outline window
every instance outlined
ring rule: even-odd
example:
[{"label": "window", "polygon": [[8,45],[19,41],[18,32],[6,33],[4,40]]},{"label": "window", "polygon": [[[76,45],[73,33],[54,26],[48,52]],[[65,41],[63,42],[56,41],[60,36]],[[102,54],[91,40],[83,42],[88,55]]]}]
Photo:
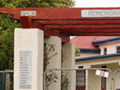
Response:
[{"label": "window", "polygon": [[101,53],[102,55],[106,55],[107,53],[107,48],[102,48],[102,52]]},{"label": "window", "polygon": [[107,48],[104,48],[103,51],[103,55],[106,55],[107,53]]},{"label": "window", "polygon": [[[85,82],[85,81],[86,79],[85,80],[86,75],[85,77],[86,73],[85,75],[85,70],[77,70],[76,73],[76,90],[85,90],[85,85],[86,87]],[[79,68],[83,68],[83,66],[79,66]]]},{"label": "window", "polygon": [[120,53],[120,46],[117,46],[116,49],[116,53]]},{"label": "window", "polygon": [[[101,90],[106,90],[107,84],[107,79],[105,77],[101,77]],[[107,68],[107,66],[103,66],[100,68]],[[105,69],[104,71],[106,71]]]}]

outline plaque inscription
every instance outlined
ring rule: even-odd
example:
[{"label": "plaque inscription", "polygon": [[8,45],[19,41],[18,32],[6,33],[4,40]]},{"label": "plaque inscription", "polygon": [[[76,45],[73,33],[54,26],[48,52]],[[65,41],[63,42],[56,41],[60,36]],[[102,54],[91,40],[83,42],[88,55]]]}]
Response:
[{"label": "plaque inscription", "polygon": [[20,69],[19,73],[20,77],[19,75],[19,84],[20,82],[19,87],[21,89],[31,89],[32,87],[32,51],[24,50],[22,51],[20,51],[20,60],[19,64],[20,62],[19,71]]},{"label": "plaque inscription", "polygon": [[107,10],[103,9],[105,10],[102,9],[100,10],[95,9],[97,10],[82,10],[81,12],[81,16],[84,17],[120,17],[120,9],[115,9],[109,10],[105,9]]},{"label": "plaque inscription", "polygon": [[21,16],[36,16],[36,11],[21,11]]}]

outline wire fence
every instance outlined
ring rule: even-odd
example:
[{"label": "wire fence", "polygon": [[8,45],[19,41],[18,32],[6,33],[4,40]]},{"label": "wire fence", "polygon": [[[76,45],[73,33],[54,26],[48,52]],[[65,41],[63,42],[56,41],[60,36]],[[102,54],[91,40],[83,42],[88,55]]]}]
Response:
[{"label": "wire fence", "polygon": [[[47,70],[44,74],[44,90],[112,90],[112,74],[111,70],[110,70],[106,68],[92,68],[88,69],[53,69]],[[97,71],[104,72],[109,74],[108,77],[105,77],[96,75],[96,73]]]},{"label": "wire fence", "polygon": [[13,71],[0,71],[0,90],[13,90]]},{"label": "wire fence", "polygon": [[[117,70],[113,73],[110,69],[104,68],[94,68],[86,69],[81,68],[77,69],[50,69],[44,72],[44,90],[120,90],[120,69]],[[0,90],[13,90],[13,71],[0,71]],[[107,73],[107,77],[106,75],[105,73]],[[98,72],[99,74],[97,74]],[[100,70],[100,73],[99,72]]]},{"label": "wire fence", "polygon": [[114,73],[114,77],[113,75],[114,79],[113,86],[113,90],[120,90],[120,69],[116,70]]}]

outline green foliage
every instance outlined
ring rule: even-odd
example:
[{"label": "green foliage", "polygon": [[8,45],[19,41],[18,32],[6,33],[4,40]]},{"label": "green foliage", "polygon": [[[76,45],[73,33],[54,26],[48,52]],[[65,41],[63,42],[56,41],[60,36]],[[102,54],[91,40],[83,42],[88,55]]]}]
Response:
[{"label": "green foliage", "polygon": [[13,17],[10,15],[0,14],[0,70],[13,69],[13,55],[14,51],[13,53],[14,49],[13,50],[14,46],[14,42],[13,44],[14,40],[14,28],[16,27],[20,27],[20,24],[15,22],[15,20],[11,18]]},{"label": "green foliage", "polygon": [[[47,88],[52,84],[52,83],[56,83],[58,78],[57,74],[52,70],[50,70],[46,76]],[[48,90],[49,89],[47,89],[47,90]]]},{"label": "green foliage", "polygon": [[[47,69],[47,67],[50,63],[50,60],[53,60],[50,58],[52,58],[56,55],[58,54],[55,52],[55,45],[51,44],[44,43],[44,71],[48,70]],[[47,83],[47,88],[53,83],[56,83],[58,78],[57,74],[52,70],[51,69],[48,73],[47,71],[45,78],[46,76],[46,83],[47,81],[46,85]],[[49,89],[47,89],[47,90],[48,90]]]},{"label": "green foliage", "polygon": [[55,45],[52,44],[52,45],[44,43],[44,72],[46,70],[47,66],[49,63],[51,58],[55,56],[56,54],[57,56],[57,53],[53,51],[55,51]]},{"label": "green foliage", "polygon": [[0,7],[14,8],[19,7],[73,7],[74,5],[74,1],[72,0],[0,0]]},{"label": "green foliage", "polygon": [[10,85],[9,90],[13,90],[13,74],[14,73],[10,74]]},{"label": "green foliage", "polygon": [[68,90],[69,80],[67,76],[68,72],[66,75],[64,71],[61,71],[61,90]]},{"label": "green foliage", "polygon": [[[61,90],[68,90],[69,82],[68,76],[68,72],[64,70],[62,70],[61,73]],[[65,58],[69,58],[67,57],[69,56],[65,57],[67,56],[63,53],[63,51],[62,49],[61,56],[62,56],[61,59],[61,66],[63,69],[63,65]]]},{"label": "green foliage", "polygon": [[80,56],[80,51],[79,47],[76,47],[75,55],[78,56]]}]

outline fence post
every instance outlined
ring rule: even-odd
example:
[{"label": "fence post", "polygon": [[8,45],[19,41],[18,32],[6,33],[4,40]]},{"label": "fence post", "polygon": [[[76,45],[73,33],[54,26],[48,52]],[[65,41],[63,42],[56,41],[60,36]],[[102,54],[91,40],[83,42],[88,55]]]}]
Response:
[{"label": "fence post", "polygon": [[5,90],[5,73],[3,73],[3,90]]},{"label": "fence post", "polygon": [[[89,72],[90,71],[86,70],[86,83],[85,81],[86,85],[86,88],[84,89],[89,90],[89,81],[90,83],[89,78]],[[91,66],[84,66],[85,70],[87,68],[91,68]]]},{"label": "fence post", "polygon": [[5,76],[5,90],[9,90],[10,86],[10,73],[6,73]]}]

